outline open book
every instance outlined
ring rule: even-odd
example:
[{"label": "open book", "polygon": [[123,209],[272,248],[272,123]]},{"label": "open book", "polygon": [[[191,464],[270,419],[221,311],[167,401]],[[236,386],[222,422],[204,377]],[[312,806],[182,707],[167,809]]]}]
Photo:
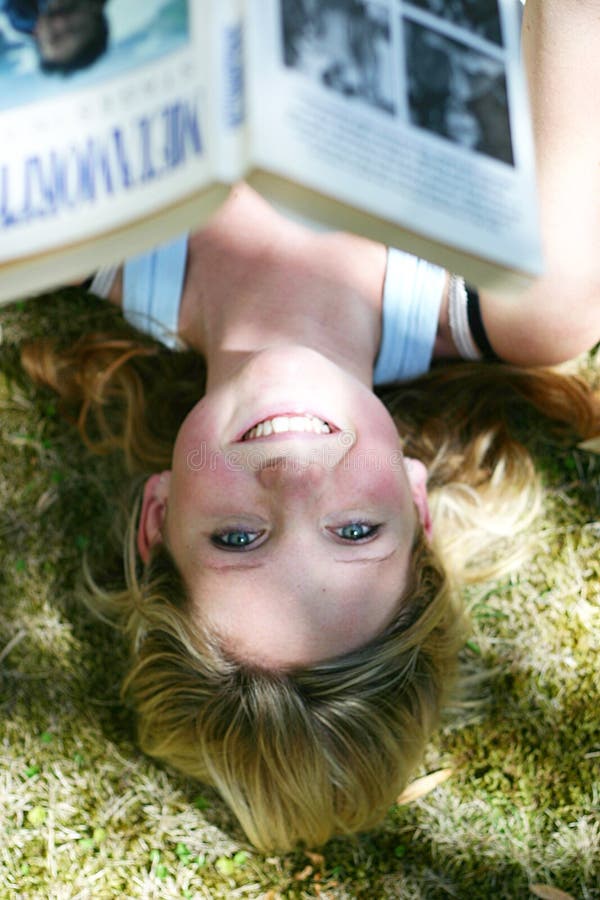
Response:
[{"label": "open book", "polygon": [[[519,4],[513,0],[223,0],[72,0],[50,0],[45,12],[24,23],[19,0],[1,0],[0,15],[0,301],[7,301],[72,281],[203,224],[224,199],[231,183],[243,178],[287,214],[318,226],[353,231],[428,258],[482,286],[505,288],[524,284],[541,269],[532,135],[519,44]],[[74,44],[96,41],[92,51]]]}]

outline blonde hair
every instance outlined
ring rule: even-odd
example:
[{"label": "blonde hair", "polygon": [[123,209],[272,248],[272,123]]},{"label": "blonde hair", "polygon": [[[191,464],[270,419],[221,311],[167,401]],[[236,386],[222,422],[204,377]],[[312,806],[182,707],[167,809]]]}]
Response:
[{"label": "blonde hair", "polygon": [[96,605],[112,622],[117,618],[132,644],[134,662],[123,686],[124,695],[137,711],[141,749],[189,775],[214,785],[232,808],[251,842],[261,850],[288,850],[301,840],[313,845],[325,842],[332,834],[359,831],[379,822],[406,782],[438,720],[456,674],[458,651],[465,638],[465,623],[456,596],[437,557],[421,533],[415,543],[409,586],[393,622],[374,642],[336,659],[293,671],[267,671],[235,660],[214,635],[196,626],[186,611],[186,590],[168,552],[161,546],[139,580],[131,534],[127,562],[127,586],[121,595],[107,594],[95,587]]},{"label": "blonde hair", "polygon": [[[409,580],[393,622],[373,642],[337,659],[287,672],[266,671],[232,658],[215,636],[201,629],[188,613],[187,589],[164,547],[157,550],[141,575],[135,553],[135,516],[131,516],[125,554],[126,588],[119,592],[105,592],[90,578],[94,609],[124,630],[132,647],[132,664],[122,691],[137,713],[140,744],[146,752],[219,789],[252,842],[262,850],[287,850],[301,840],[315,846],[335,834],[370,828],[382,818],[418,762],[456,681],[458,652],[466,636],[466,620],[453,579],[474,580],[507,567],[505,548],[496,549],[502,536],[527,525],[537,508],[540,491],[530,455],[508,428],[510,407],[521,402],[587,437],[599,428],[598,403],[585,381],[548,372],[460,365],[435,372],[415,384],[386,390],[381,395],[397,422],[407,451],[428,465],[436,538],[431,547],[420,532],[415,543]],[[74,380],[84,402],[78,423],[91,445],[128,449],[131,465],[162,466],[169,440],[142,429],[144,388],[138,367],[147,357],[148,345],[109,347],[109,340],[96,335],[57,357],[51,345],[39,345],[23,354],[28,370],[72,399]],[[116,431],[104,407],[112,397],[124,422]],[[200,393],[197,379],[190,390],[190,404]],[[135,420],[137,441],[127,446]]]}]

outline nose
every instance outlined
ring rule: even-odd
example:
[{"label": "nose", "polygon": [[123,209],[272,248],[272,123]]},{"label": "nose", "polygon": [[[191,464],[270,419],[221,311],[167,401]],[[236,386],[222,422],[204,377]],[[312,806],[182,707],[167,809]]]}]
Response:
[{"label": "nose", "polygon": [[270,489],[278,488],[292,494],[300,492],[313,491],[319,487],[326,475],[326,467],[320,463],[296,457],[290,455],[275,457],[257,471],[257,477],[260,484],[264,487]]}]

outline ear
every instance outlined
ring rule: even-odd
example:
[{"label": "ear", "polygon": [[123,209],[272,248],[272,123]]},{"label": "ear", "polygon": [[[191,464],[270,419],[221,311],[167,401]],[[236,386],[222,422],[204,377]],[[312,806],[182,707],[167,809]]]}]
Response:
[{"label": "ear", "polygon": [[145,483],[142,504],[137,536],[137,548],[144,563],[148,562],[152,548],[163,541],[162,530],[167,504],[171,471],[166,471],[159,474],[152,475]]},{"label": "ear", "polygon": [[420,461],[406,456],[404,460],[414,502],[416,507],[427,538],[431,541],[432,533],[432,522],[429,508],[427,492],[427,470],[424,464]]}]

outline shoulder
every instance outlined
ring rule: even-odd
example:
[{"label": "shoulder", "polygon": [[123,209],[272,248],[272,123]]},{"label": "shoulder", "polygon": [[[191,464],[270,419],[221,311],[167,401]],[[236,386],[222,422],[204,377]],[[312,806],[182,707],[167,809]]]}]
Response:
[{"label": "shoulder", "polygon": [[495,352],[506,362],[523,366],[550,366],[574,358],[594,346],[600,338],[600,283],[595,284],[569,267],[564,279],[549,273],[520,295],[495,295],[481,292],[481,315],[490,342]]}]

